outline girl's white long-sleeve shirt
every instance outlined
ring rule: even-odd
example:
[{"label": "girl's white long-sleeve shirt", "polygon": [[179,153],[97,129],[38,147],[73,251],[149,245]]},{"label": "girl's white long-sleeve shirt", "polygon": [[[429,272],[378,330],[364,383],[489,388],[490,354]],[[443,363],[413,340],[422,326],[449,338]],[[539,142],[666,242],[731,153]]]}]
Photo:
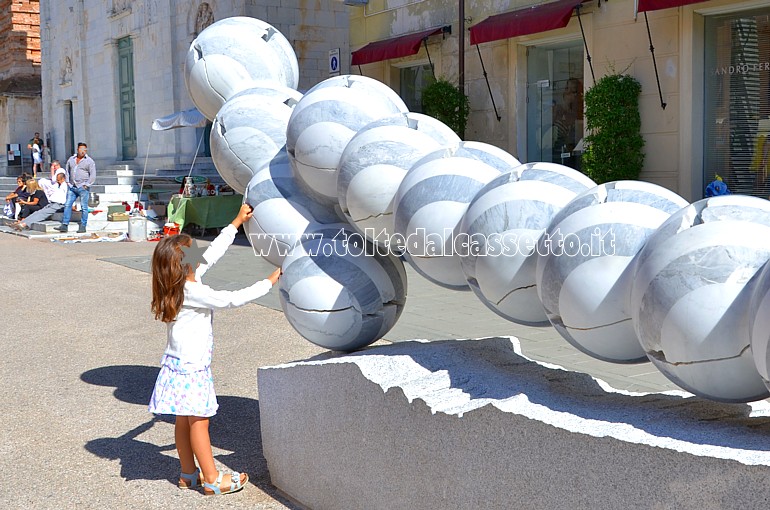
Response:
[{"label": "girl's white long-sleeve shirt", "polygon": [[180,359],[191,369],[202,369],[209,364],[211,348],[213,344],[213,310],[219,308],[231,308],[241,306],[268,293],[273,284],[267,278],[241,290],[233,291],[217,291],[202,283],[201,279],[205,272],[219,260],[234,241],[237,230],[233,225],[227,225],[211,243],[202,256],[207,263],[199,266],[195,273],[195,281],[186,281],[184,289],[184,301],[175,321],[167,323],[167,346],[164,354]]}]

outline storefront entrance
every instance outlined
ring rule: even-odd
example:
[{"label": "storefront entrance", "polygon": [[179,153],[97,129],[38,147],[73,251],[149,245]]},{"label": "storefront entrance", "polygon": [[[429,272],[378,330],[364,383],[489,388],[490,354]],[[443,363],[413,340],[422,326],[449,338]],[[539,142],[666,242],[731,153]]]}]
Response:
[{"label": "storefront entrance", "polygon": [[583,44],[581,39],[552,45],[532,46],[527,48],[527,162],[539,161],[559,163],[580,170],[580,160],[579,143],[583,137]]},{"label": "storefront entrance", "polygon": [[768,140],[770,134],[770,9],[705,17],[704,164],[704,183],[710,183],[718,175],[724,180],[731,192],[768,198],[770,194],[770,144]]}]

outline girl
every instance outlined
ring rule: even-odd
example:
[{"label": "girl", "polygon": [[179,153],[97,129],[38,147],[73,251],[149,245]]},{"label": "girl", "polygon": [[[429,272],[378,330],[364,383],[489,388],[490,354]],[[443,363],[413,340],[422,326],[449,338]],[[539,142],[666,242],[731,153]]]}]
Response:
[{"label": "girl", "polygon": [[33,167],[33,178],[37,179],[37,172],[41,167],[42,163],[42,159],[41,148],[42,143],[39,138],[35,138],[32,145]]},{"label": "girl", "polygon": [[[202,483],[205,495],[224,494],[241,490],[248,479],[246,474],[218,472],[214,463],[209,434],[209,418],[215,414],[218,408],[210,367],[213,346],[212,317],[214,309],[241,306],[267,293],[280,277],[281,269],[277,269],[266,279],[238,291],[216,291],[201,283],[201,277],[225,252],[232,243],[239,227],[252,216],[252,208],[244,203],[235,219],[219,235],[201,255],[190,236],[183,234],[165,237],[156,246],[152,259],[152,296],[151,309],[157,319],[167,323],[167,344],[149,407],[151,413],[176,415],[175,440],[182,470],[178,484],[180,488],[199,488]],[[199,468],[194,464],[197,457]]]}]

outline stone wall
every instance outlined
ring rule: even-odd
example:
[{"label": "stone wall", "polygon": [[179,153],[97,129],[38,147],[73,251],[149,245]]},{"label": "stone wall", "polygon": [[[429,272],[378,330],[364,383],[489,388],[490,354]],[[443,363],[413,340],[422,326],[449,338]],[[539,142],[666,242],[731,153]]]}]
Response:
[{"label": "stone wall", "polygon": [[31,74],[39,76],[41,59],[40,48],[39,21],[39,0],[1,0],[0,5],[0,46],[3,50],[0,54],[0,80],[15,74]]}]

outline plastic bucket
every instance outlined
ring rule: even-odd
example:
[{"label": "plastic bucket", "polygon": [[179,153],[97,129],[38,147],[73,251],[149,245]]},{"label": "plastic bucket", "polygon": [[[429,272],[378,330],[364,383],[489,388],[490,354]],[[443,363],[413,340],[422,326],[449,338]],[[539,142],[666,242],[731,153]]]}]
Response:
[{"label": "plastic bucket", "polygon": [[147,219],[143,216],[139,215],[129,216],[128,227],[128,236],[131,241],[146,241],[147,237]]},{"label": "plastic bucket", "polygon": [[180,233],[180,229],[178,224],[174,223],[166,223],[163,228],[163,235],[165,236],[172,235],[176,235]]}]

